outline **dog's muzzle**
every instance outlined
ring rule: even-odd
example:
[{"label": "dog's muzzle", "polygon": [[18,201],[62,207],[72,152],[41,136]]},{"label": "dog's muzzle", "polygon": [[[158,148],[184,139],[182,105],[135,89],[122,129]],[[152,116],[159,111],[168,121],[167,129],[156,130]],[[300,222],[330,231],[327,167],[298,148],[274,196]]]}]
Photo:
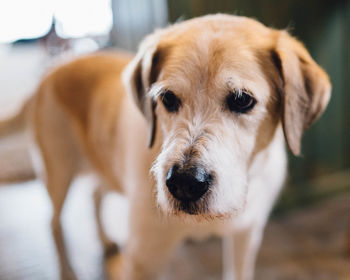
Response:
[{"label": "dog's muzzle", "polygon": [[167,172],[166,181],[166,185],[170,193],[178,200],[185,203],[194,202],[198,200],[208,191],[213,180],[211,174],[207,173],[203,167],[192,167],[187,169],[181,168],[177,165],[173,165]]}]

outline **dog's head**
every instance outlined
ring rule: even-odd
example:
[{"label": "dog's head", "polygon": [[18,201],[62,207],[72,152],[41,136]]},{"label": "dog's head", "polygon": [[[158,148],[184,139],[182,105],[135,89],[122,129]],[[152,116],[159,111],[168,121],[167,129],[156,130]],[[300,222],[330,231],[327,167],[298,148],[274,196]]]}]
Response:
[{"label": "dog's head", "polygon": [[224,216],[244,208],[249,180],[249,169],[256,155],[268,148],[278,129],[283,128],[286,141],[291,151],[296,155],[300,153],[301,137],[305,130],[313,123],[326,107],[330,96],[330,83],[327,75],[313,60],[302,44],[285,32],[268,28],[254,20],[243,17],[220,15],[214,15],[187,21],[156,32],[148,36],[141,45],[139,51],[124,73],[124,82],[136,103],[149,122],[149,146],[152,147],[154,141],[161,141],[162,147],[158,157],[152,169],[157,182],[157,197],[159,205],[167,212],[178,214],[182,213],[215,216]]}]

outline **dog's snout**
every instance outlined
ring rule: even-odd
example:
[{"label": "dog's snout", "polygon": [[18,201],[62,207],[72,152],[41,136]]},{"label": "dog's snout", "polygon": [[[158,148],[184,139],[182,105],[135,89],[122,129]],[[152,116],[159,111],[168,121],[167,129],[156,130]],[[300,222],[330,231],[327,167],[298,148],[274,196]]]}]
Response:
[{"label": "dog's snout", "polygon": [[211,184],[212,180],[211,174],[207,173],[203,167],[194,167],[187,169],[181,169],[178,165],[174,165],[168,170],[166,178],[166,184],[171,194],[177,199],[183,202],[192,202],[196,201],[202,197],[208,190]]}]

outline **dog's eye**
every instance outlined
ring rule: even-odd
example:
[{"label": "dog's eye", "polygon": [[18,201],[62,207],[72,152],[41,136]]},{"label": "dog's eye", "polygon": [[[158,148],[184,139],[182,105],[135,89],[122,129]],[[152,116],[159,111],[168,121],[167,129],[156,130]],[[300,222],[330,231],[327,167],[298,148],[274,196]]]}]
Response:
[{"label": "dog's eye", "polygon": [[181,100],[171,91],[167,91],[161,94],[161,100],[165,107],[168,112],[176,112],[178,111],[180,106],[181,106]]},{"label": "dog's eye", "polygon": [[246,91],[242,90],[237,91],[233,92],[231,92],[226,98],[226,103],[230,111],[238,113],[245,113],[251,110],[255,105],[256,104],[256,100],[249,94]]}]

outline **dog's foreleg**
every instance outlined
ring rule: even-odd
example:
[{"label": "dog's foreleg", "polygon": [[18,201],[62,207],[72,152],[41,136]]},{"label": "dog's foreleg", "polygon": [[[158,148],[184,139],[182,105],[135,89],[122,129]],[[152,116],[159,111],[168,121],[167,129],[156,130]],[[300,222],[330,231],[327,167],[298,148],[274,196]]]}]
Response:
[{"label": "dog's foreleg", "polygon": [[228,235],[223,237],[222,239],[222,243],[223,263],[222,262],[223,268],[223,275],[222,279],[225,280],[236,280],[235,274],[234,261],[235,256],[234,255],[234,241],[233,236],[234,235],[230,234]]},{"label": "dog's foreleg", "polygon": [[61,279],[76,279],[68,259],[67,252],[60,222],[60,218],[65,199],[72,181],[79,170],[80,160],[80,156],[79,151],[72,128],[72,122],[64,110],[58,105],[54,95],[45,91],[52,87],[48,87],[44,86],[39,89],[38,96],[41,96],[36,101],[33,111],[32,126],[33,124],[33,135],[36,141],[38,154],[36,161],[43,170],[38,170],[43,177],[52,204],[53,214],[51,223],[51,227],[54,239],[60,267]]},{"label": "dog's foreleg", "polygon": [[[127,247],[124,257],[124,265],[121,280],[151,280],[158,279],[159,274],[160,275],[172,252],[176,243],[174,238],[173,240],[167,238],[155,235],[153,239],[131,236],[130,239],[133,239]],[[164,232],[165,236],[168,236],[172,233]]]},{"label": "dog's foreleg", "polygon": [[57,223],[53,220],[51,224],[56,250],[58,257],[60,273],[60,279],[63,280],[76,280],[77,278],[73,269],[69,261],[66,245],[63,234],[61,224]]},{"label": "dog's foreleg", "polygon": [[115,254],[119,251],[119,249],[116,243],[110,240],[110,239],[107,235],[102,224],[102,218],[101,211],[103,199],[105,193],[101,187],[97,187],[94,192],[95,215],[96,222],[97,224],[98,234],[104,249],[104,257],[108,257]]},{"label": "dog's foreleg", "polygon": [[54,143],[48,136],[40,142],[41,151],[44,156],[44,162],[45,170],[44,174],[46,178],[46,186],[52,205],[52,214],[51,227],[59,263],[61,279],[76,279],[75,275],[69,261],[62,231],[60,218],[65,199],[73,178],[74,178],[77,167],[77,163],[75,157],[64,157],[62,156],[72,154],[65,144],[66,143]]},{"label": "dog's foreleg", "polygon": [[235,229],[234,234],[224,237],[223,248],[223,263],[224,267],[223,280],[252,280],[254,276],[255,263],[258,251],[260,246],[263,233],[263,227],[255,225],[250,226],[243,229]]},{"label": "dog's foreleg", "polygon": [[67,279],[72,280],[76,279],[75,274],[70,264],[66,248],[60,220],[61,213],[64,201],[70,184],[72,177],[70,173],[62,174],[64,173],[54,173],[52,172],[47,174],[47,186],[48,192],[52,202],[53,210],[53,214],[51,222],[51,226],[60,267],[60,278],[67,280]]},{"label": "dog's foreleg", "polygon": [[122,268],[119,279],[126,280],[152,280],[157,279],[164,266],[169,259],[175,247],[181,238],[181,234],[177,228],[166,221],[162,222],[156,215],[160,213],[152,213],[153,217],[151,218],[139,213],[132,213],[132,210],[130,220],[131,222],[129,238],[123,255]]}]

